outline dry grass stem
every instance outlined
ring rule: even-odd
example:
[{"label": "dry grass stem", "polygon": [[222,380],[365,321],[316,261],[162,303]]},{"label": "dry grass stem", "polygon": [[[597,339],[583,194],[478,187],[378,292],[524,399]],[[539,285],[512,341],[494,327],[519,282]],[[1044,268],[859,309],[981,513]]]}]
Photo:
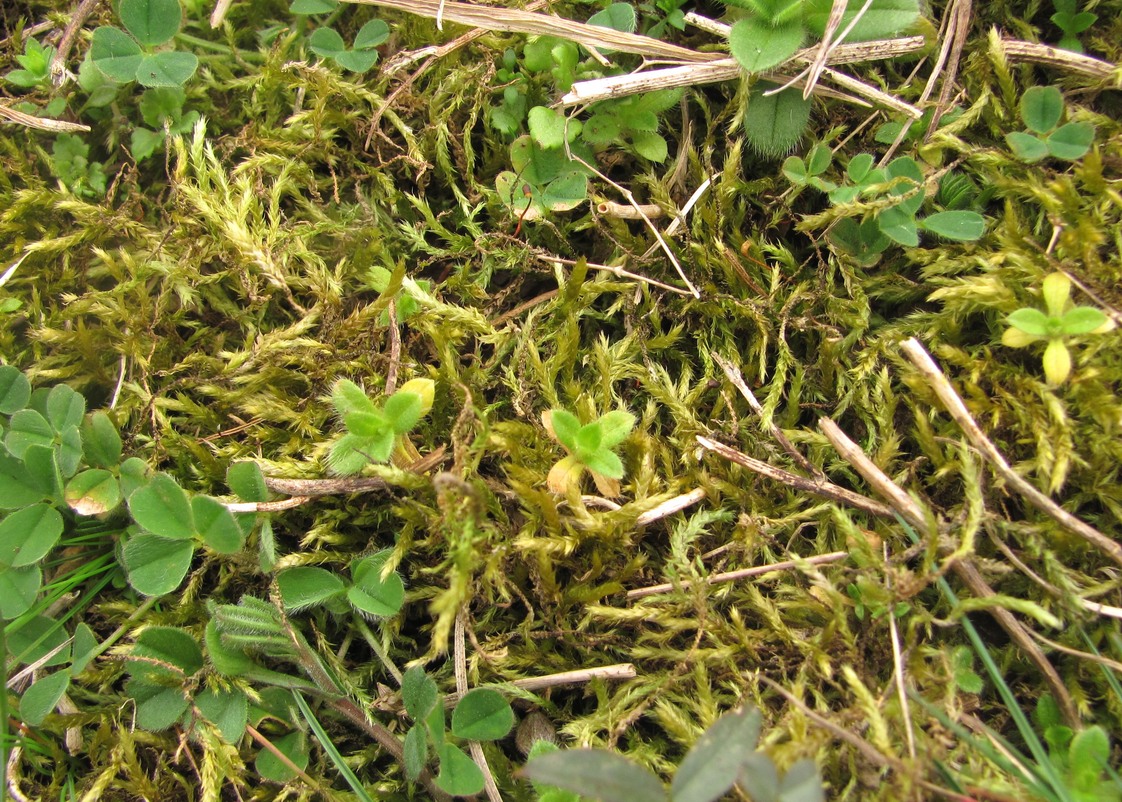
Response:
[{"label": "dry grass stem", "polygon": [[21,125],[25,127],[54,133],[71,132],[88,132],[92,129],[87,125],[46,118],[28,114],[0,103],[0,120]]},{"label": "dry grass stem", "polygon": [[1122,80],[1118,66],[1093,57],[1042,44],[1003,38],[998,40],[1000,46],[1011,61],[1027,61],[1062,70],[1077,73],[1101,80],[1112,80],[1116,87]]},{"label": "dry grass stem", "polygon": [[663,217],[666,211],[656,204],[641,204],[637,207],[610,201],[603,201],[596,204],[596,209],[599,214],[610,217],[622,219],[636,220],[643,219],[644,216],[651,220]]},{"label": "dry grass stem", "polygon": [[744,454],[735,449],[703,436],[697,436],[697,442],[703,447],[727,459],[748,469],[797,489],[883,517],[892,518],[895,514],[892,508],[877,501],[821,479],[809,479],[773,466]]},{"label": "dry grass stem", "polygon": [[677,496],[666,501],[638,516],[636,520],[636,526],[644,526],[667,517],[691,506],[703,500],[707,495],[705,489],[697,488],[687,493]]},{"label": "dry grass stem", "polygon": [[439,2],[435,0],[345,0],[349,2],[391,8],[434,19],[441,13],[446,20],[486,30],[497,30],[527,34],[559,37],[590,47],[631,53],[655,59],[663,59],[690,63],[712,61],[720,58],[718,54],[704,53],[636,34],[630,34],[548,15],[501,7],[485,6],[460,2]]},{"label": "dry grass stem", "polygon": [[908,358],[919,370],[921,374],[974,446],[1012,488],[1021,494],[1035,507],[1051,517],[1062,526],[1099,548],[1118,564],[1122,566],[1122,545],[1066,511],[1013,470],[1006,460],[973,419],[961,398],[931,357],[916,339],[908,338],[900,346]]},{"label": "dry grass stem", "polygon": [[[778,571],[794,569],[804,565],[818,565],[841,561],[848,557],[848,552],[838,551],[825,554],[791,560],[711,575],[705,579],[705,584],[715,584],[735,581]],[[628,600],[670,592],[679,589],[689,589],[694,583],[690,580],[682,580],[676,583],[667,583],[630,590],[625,594]]]}]

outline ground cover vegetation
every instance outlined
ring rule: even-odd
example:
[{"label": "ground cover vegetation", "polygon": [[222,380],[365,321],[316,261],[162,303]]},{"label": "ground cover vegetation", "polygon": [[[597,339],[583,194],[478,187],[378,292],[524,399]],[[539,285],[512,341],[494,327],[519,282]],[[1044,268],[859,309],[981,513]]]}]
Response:
[{"label": "ground cover vegetation", "polygon": [[521,9],[429,0],[119,0],[18,0],[0,5],[0,659],[0,798],[72,800],[493,799],[522,800],[1115,800],[1122,799],[1122,569],[1121,125],[1122,2],[770,0],[530,3]]}]

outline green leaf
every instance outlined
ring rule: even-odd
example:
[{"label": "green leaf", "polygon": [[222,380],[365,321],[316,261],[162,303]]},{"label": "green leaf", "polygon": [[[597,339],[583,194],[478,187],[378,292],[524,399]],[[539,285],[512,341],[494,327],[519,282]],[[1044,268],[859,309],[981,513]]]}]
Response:
[{"label": "green leaf", "polygon": [[779,802],[779,792],[780,782],[778,771],[773,762],[767,754],[760,752],[753,752],[744,757],[737,781],[738,787],[748,794],[751,799],[772,802]]},{"label": "green leaf", "polygon": [[219,674],[229,677],[239,677],[254,669],[257,665],[249,656],[239,649],[226,645],[222,640],[216,621],[212,618],[207,624],[205,634],[205,641],[209,658],[211,663]]},{"label": "green leaf", "polygon": [[18,411],[11,417],[4,443],[8,451],[18,459],[24,459],[27,449],[34,445],[44,446],[49,448],[54,444],[55,432],[45,417],[34,409],[23,409]]},{"label": "green leaf", "polygon": [[542,148],[561,148],[567,140],[567,118],[557,110],[542,106],[535,106],[528,111],[528,124],[531,138]]},{"label": "green leaf", "polygon": [[469,691],[460,699],[452,713],[451,728],[453,735],[470,740],[485,741],[497,740],[507,736],[514,724],[514,715],[510,705],[499,691],[486,688],[477,688]]},{"label": "green leaf", "polygon": [[144,91],[138,104],[142,116],[146,124],[155,129],[163,129],[165,122],[173,122],[182,116],[183,107],[186,99],[186,94],[182,87],[160,87],[148,89]]},{"label": "green leaf", "polygon": [[50,493],[39,485],[28,473],[23,462],[11,456],[0,447],[0,509],[18,509],[42,500]]},{"label": "green leaf", "polygon": [[201,494],[191,499],[192,516],[197,533],[208,547],[220,554],[232,554],[240,551],[244,543],[244,532],[232,513],[219,500]]},{"label": "green leaf", "polygon": [[1031,131],[1038,134],[1045,134],[1053,130],[1058,124],[1063,112],[1064,104],[1063,96],[1059,89],[1053,86],[1035,86],[1026,90],[1020,102],[1020,111],[1021,117],[1027,128]]},{"label": "green leaf", "polygon": [[347,598],[351,605],[360,611],[377,617],[390,617],[399,612],[404,602],[404,584],[398,573],[391,573],[383,580],[382,572],[386,562],[390,555],[390,551],[386,550],[353,563],[352,568],[353,586],[347,590]]},{"label": "green leaf", "polygon": [[658,163],[664,162],[668,156],[668,145],[664,137],[657,133],[646,131],[634,131],[631,136],[632,145],[638,155],[651,161]]},{"label": "green leaf", "polygon": [[195,696],[194,703],[201,715],[216,726],[224,741],[236,746],[244,734],[248,718],[248,700],[244,692],[237,690],[220,690],[212,688],[207,688]]},{"label": "green leaf", "polygon": [[18,369],[9,365],[2,365],[0,369],[0,414],[11,415],[27,406],[31,394],[31,385],[26,376]]},{"label": "green leaf", "polygon": [[96,468],[115,468],[119,465],[122,452],[122,443],[116,427],[108,415],[100,410],[93,413],[82,422],[81,431],[84,457],[87,463]]},{"label": "green leaf", "polygon": [[764,95],[764,89],[773,88],[771,84],[761,83],[752,89],[744,120],[744,130],[750,146],[761,155],[770,158],[778,158],[791,150],[803,135],[809,121],[810,101],[803,99],[800,90],[788,89],[773,95]]},{"label": "green leaf", "polygon": [[114,509],[121,503],[122,495],[118,481],[109,471],[102,469],[90,469],[77,474],[68,482],[64,491],[64,496],[67,504],[77,514],[85,516],[101,515]]},{"label": "green leaf", "polygon": [[[203,655],[196,638],[182,629],[173,627],[152,626],[142,630],[130,652],[130,658],[144,658],[144,660],[126,659],[126,666],[130,673],[147,681],[157,681],[161,678],[178,679],[181,671],[183,676],[190,677],[202,669],[204,664]],[[150,661],[155,661],[178,670],[155,665]]]},{"label": "green leaf", "polygon": [[760,733],[762,717],[757,709],[741,708],[720,717],[708,728],[689,751],[676,772],[671,788],[673,802],[710,802],[721,797],[733,786],[746,756],[755,750]]},{"label": "green leaf", "polygon": [[46,404],[46,418],[56,432],[61,432],[70,427],[77,427],[81,425],[85,414],[86,404],[84,396],[65,385],[60,384],[52,388],[47,395]]},{"label": "green leaf", "polygon": [[[269,750],[262,748],[259,752],[254,765],[257,772],[264,780],[280,783],[285,783],[295,778],[295,773]],[[294,732],[287,735],[271,739],[274,746],[302,771],[306,768],[309,762],[309,753],[305,739],[302,733]]]},{"label": "green leaf", "polygon": [[344,424],[350,433],[361,438],[381,437],[390,428],[389,423],[385,415],[379,411],[370,412],[354,411],[347,413],[344,417]]},{"label": "green leaf", "polygon": [[606,8],[594,14],[587,20],[587,24],[616,30],[627,33],[634,33],[637,25],[637,16],[634,7],[628,3],[619,2],[611,4]]},{"label": "green leaf", "polygon": [[809,182],[809,174],[807,165],[801,157],[797,156],[790,156],[784,161],[781,169],[784,175],[790,182],[796,186],[807,186]]},{"label": "green leaf", "polygon": [[922,170],[917,161],[909,156],[902,156],[895,159],[885,167],[885,179],[893,184],[888,195],[906,198],[896,208],[913,217],[923,204],[925,197],[923,186],[924,178]]},{"label": "green leaf", "polygon": [[119,15],[124,26],[143,46],[152,47],[162,44],[172,39],[179,30],[181,23],[181,11],[178,0],[121,0],[119,7]]},{"label": "green leaf", "polygon": [[128,572],[130,585],[139,592],[148,596],[159,596],[173,591],[181,584],[190,566],[194,551],[194,544],[189,540],[170,540],[142,532],[129,539],[124,549],[124,559]]},{"label": "green leaf", "polygon": [[7,635],[7,652],[18,664],[29,665],[36,663],[40,667],[48,667],[66,664],[69,660],[71,651],[67,646],[68,636],[64,627],[56,620],[44,615],[37,615],[24,621],[21,626]]},{"label": "green leaf", "polygon": [[43,495],[54,501],[59,500],[63,492],[61,476],[58,461],[58,450],[50,446],[38,445],[30,445],[23,456],[23,460],[27,479],[39,487]]},{"label": "green leaf", "polygon": [[428,741],[425,727],[423,723],[416,723],[408,731],[404,740],[403,749],[403,760],[408,780],[415,782],[423,770],[428,759]]},{"label": "green leaf", "polygon": [[147,731],[158,732],[169,728],[179,721],[190,704],[182,690],[148,683],[134,677],[126,682],[124,690],[135,702],[135,721],[138,726]]},{"label": "green leaf", "polygon": [[899,244],[909,247],[915,247],[919,244],[918,227],[914,214],[909,212],[902,204],[880,211],[876,217],[877,225],[883,234]]},{"label": "green leaf", "polygon": [[602,449],[581,457],[580,461],[590,469],[603,476],[612,479],[621,479],[624,474],[624,468],[622,462],[618,456],[609,450]]},{"label": "green leaf", "polygon": [[18,568],[39,562],[57,542],[62,533],[63,523],[61,515],[51,505],[40,503],[13,512],[0,523],[0,567],[11,567]]},{"label": "green leaf", "polygon": [[297,15],[309,15],[327,13],[334,11],[338,6],[338,0],[293,0],[290,8],[290,12]]},{"label": "green leaf", "polygon": [[1025,132],[1012,132],[1005,135],[1006,143],[1015,156],[1023,161],[1031,163],[1041,160],[1049,154],[1049,149],[1047,143],[1036,136]]},{"label": "green leaf", "polygon": [[376,50],[370,49],[368,50],[350,50],[333,54],[332,59],[343,68],[352,72],[361,73],[371,69],[378,59],[379,55]]},{"label": "green leaf", "polygon": [[246,461],[232,464],[227,472],[227,484],[236,496],[243,501],[250,502],[262,502],[268,500],[269,494],[259,463],[252,461]]},{"label": "green leaf", "polygon": [[72,477],[77,471],[80,466],[82,458],[82,443],[80,430],[76,425],[70,425],[58,432],[58,443],[56,447],[60,474],[65,478]]},{"label": "green leaf", "polygon": [[980,239],[985,231],[985,219],[976,212],[965,210],[941,212],[929,215],[920,222],[923,228],[944,238],[957,241],[974,241]]},{"label": "green leaf", "polygon": [[1068,752],[1068,760],[1072,780],[1076,790],[1091,792],[1098,786],[1103,771],[1110,767],[1110,745],[1108,736],[1102,727],[1095,725],[1078,732],[1072,740]]},{"label": "green leaf", "polygon": [[68,688],[70,680],[70,674],[65,671],[57,671],[40,679],[30,686],[22,695],[19,708],[20,716],[26,724],[33,726],[39,726],[54,709]]},{"label": "green leaf", "polygon": [[550,413],[550,423],[554,436],[568,451],[573,452],[577,446],[577,434],[582,428],[578,418],[564,409],[552,409]]},{"label": "green leaf", "polygon": [[662,784],[653,773],[617,753],[592,749],[573,749],[544,754],[529,761],[521,772],[533,781],[572,791],[582,796],[602,802],[655,802],[669,798]]},{"label": "green leaf", "polygon": [[163,538],[180,540],[189,539],[196,533],[190,501],[186,493],[170,475],[163,473],[156,473],[146,485],[138,489],[129,496],[128,503],[131,514],[136,523],[148,531]]},{"label": "green leaf", "polygon": [[144,57],[141,47],[133,38],[118,28],[103,26],[94,30],[91,43],[90,57],[95,66],[107,77],[119,83],[125,83],[135,80],[137,71]]},{"label": "green leaf", "polygon": [[298,611],[323,604],[332,597],[343,593],[346,587],[342,579],[326,569],[312,566],[304,566],[284,570],[278,574],[276,579],[285,610]]},{"label": "green leaf", "polygon": [[15,619],[31,608],[35,601],[42,583],[42,574],[38,565],[30,565],[22,568],[10,568],[0,571],[0,618],[8,620]]},{"label": "green leaf", "polygon": [[122,492],[126,500],[137,490],[148,484],[149,472],[147,462],[137,457],[130,457],[120,464],[120,477]]},{"label": "green leaf", "polygon": [[608,448],[613,448],[626,439],[633,429],[636,422],[635,416],[624,410],[615,410],[607,413],[599,418],[598,422],[601,430],[601,446]]},{"label": "green leaf", "polygon": [[415,427],[422,415],[422,399],[418,394],[406,391],[398,391],[386,400],[383,410],[385,416],[394,432],[399,435],[407,434]]},{"label": "green leaf", "polygon": [[1047,137],[1046,144],[1048,151],[1053,157],[1068,161],[1074,161],[1083,157],[1088,151],[1094,139],[1095,129],[1089,122],[1069,122],[1059,128]]},{"label": "green leaf", "polygon": [[1023,308],[1015,311],[1007,317],[1007,324],[1028,334],[1039,337],[1045,337],[1050,335],[1055,325],[1055,321],[1038,309],[1032,308]]},{"label": "green leaf", "polygon": [[131,132],[129,150],[133,157],[138,163],[150,157],[164,143],[165,137],[164,131],[153,131],[143,128],[136,128]]},{"label": "green leaf", "polygon": [[181,86],[193,76],[198,66],[198,59],[193,53],[177,51],[162,51],[153,54],[145,55],[136,69],[136,80],[142,85],[148,87],[170,87]]},{"label": "green leaf", "polygon": [[362,388],[350,380],[342,379],[335,384],[332,394],[332,402],[341,418],[353,412],[375,413],[376,409],[373,403]]},{"label": "green leaf", "polygon": [[1046,379],[1050,385],[1057,386],[1063,383],[1070,375],[1072,367],[1072,361],[1070,353],[1062,339],[1052,339],[1047,344],[1042,360]]},{"label": "green leaf", "polygon": [[[864,3],[849,3],[838,30],[843,30],[850,25],[857,13],[861,10],[865,12],[844,41],[855,42],[894,38],[908,30],[919,18],[919,0],[874,0],[868,8],[863,10]],[[832,0],[805,0],[803,20],[817,38],[823,36],[831,12]]]},{"label": "green leaf", "polygon": [[332,58],[346,51],[346,45],[341,35],[331,27],[317,27],[308,38],[308,47],[314,53],[325,58]]},{"label": "green leaf", "polygon": [[90,627],[84,623],[80,623],[75,627],[72,646],[73,658],[70,669],[71,677],[77,677],[82,673],[92,660],[100,644]]},{"label": "green leaf", "polygon": [[1104,313],[1097,309],[1085,306],[1079,306],[1069,310],[1061,317],[1059,329],[1064,335],[1080,335],[1090,333],[1104,325],[1108,319]]},{"label": "green leaf", "polygon": [[482,772],[471,758],[453,744],[445,743],[437,751],[440,767],[436,782],[440,788],[450,794],[461,796],[469,796],[477,794],[483,790],[485,782]]},{"label": "green leaf", "polygon": [[590,117],[582,128],[581,135],[585,142],[595,146],[604,146],[618,142],[621,138],[621,131],[620,120],[614,113],[602,112],[597,112]]},{"label": "green leaf", "polygon": [[435,682],[429,677],[421,666],[415,665],[410,668],[403,674],[401,686],[402,700],[409,715],[416,722],[422,722],[437,705],[439,700],[439,691]]},{"label": "green leaf", "polygon": [[784,62],[796,53],[805,38],[805,31],[801,23],[795,22],[780,26],[774,27],[753,18],[745,18],[734,23],[729,34],[729,45],[731,54],[742,67],[750,73],[762,72]]},{"label": "green leaf", "polygon": [[372,19],[363,26],[356,35],[353,46],[356,50],[371,49],[380,45],[388,39],[390,31],[388,24],[381,19]]},{"label": "green leaf", "polygon": [[792,764],[780,782],[779,791],[779,802],[826,802],[826,796],[818,770],[813,760],[809,758],[803,758]]}]

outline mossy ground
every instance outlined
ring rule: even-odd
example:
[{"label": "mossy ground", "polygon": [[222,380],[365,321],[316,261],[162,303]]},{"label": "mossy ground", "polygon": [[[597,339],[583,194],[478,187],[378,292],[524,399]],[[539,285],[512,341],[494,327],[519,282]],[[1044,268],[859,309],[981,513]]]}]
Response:
[{"label": "mossy ground", "polygon": [[[260,47],[257,33],[272,21],[294,24],[283,2],[235,2],[218,33],[204,25],[210,7],[188,2],[186,33],[214,41],[186,95],[206,123],[137,166],[127,152],[138,92],[88,116],[90,155],[111,177],[106,195],[76,193],[52,175],[51,135],[8,125],[0,132],[0,269],[25,257],[0,292],[22,303],[0,326],[0,355],[42,385],[65,382],[113,412],[133,452],[198,491],[223,495],[228,465],[251,458],[276,477],[323,477],[326,448],[338,429],[327,397],[337,379],[349,378],[380,394],[388,373],[437,381],[436,405],[411,440],[421,454],[447,447],[440,478],[389,492],[326,498],[273,517],[282,565],[344,566],[351,556],[390,546],[410,592],[406,613],[379,626],[397,665],[418,659],[450,690],[449,639],[457,612],[466,612],[470,683],[489,684],[628,661],[638,676],[526,696],[558,729],[563,744],[611,745],[666,773],[719,713],[748,701],[765,711],[765,747],[781,765],[814,756],[835,800],[930,799],[930,784],[993,799],[1026,798],[1013,776],[945,727],[917,702],[1018,738],[988,677],[980,694],[961,687],[962,616],[933,585],[957,545],[1000,595],[1037,604],[1064,624],[1023,623],[1069,649],[1122,659],[1118,620],[1088,612],[1077,599],[1120,605],[1118,568],[998,482],[897,347],[914,335],[936,356],[977,420],[1016,469],[1070,511],[1113,537],[1122,531],[1122,353],[1117,332],[1078,341],[1071,381],[1048,387],[1037,350],[1001,347],[1004,315],[1033,305],[1043,276],[1064,268],[1110,309],[1122,309],[1122,154],[1118,90],[1074,74],[1008,62],[993,44],[991,27],[1028,40],[1055,41],[1049,3],[977,3],[960,73],[965,114],[938,146],[982,191],[988,231],[980,241],[890,248],[876,266],[859,267],[823,239],[822,195],[792,192],[776,161],[754,157],[737,128],[737,85],[700,87],[662,121],[672,154],[667,166],[609,153],[600,168],[643,200],[677,208],[706,177],[714,177],[674,245],[699,299],[549,259],[615,263],[674,285],[677,279],[641,223],[601,217],[592,205],[524,224],[494,190],[494,175],[508,167],[508,141],[488,126],[497,60],[524,37],[491,32],[425,65],[358,76],[304,58],[297,30]],[[19,788],[37,798],[194,799],[201,772],[221,773],[202,745],[130,729],[118,661],[91,667],[71,695],[79,711],[26,734]],[[947,541],[917,553],[899,521],[875,518],[764,478],[698,449],[701,434],[779,466],[792,467],[767,425],[773,421],[836,484],[872,492],[816,429],[821,415],[833,417],[889,476],[956,525]],[[627,470],[617,511],[549,494],[544,476],[563,453],[542,427],[540,413],[559,406],[589,418],[623,406],[640,420],[621,452]],[[1048,82],[1064,88],[1070,115],[1096,124],[1095,147],[1081,162],[1024,165],[1011,158],[1002,135],[1019,127],[1016,104],[1024,88]],[[133,627],[157,623],[203,631],[206,601],[268,591],[252,557],[198,560],[181,595],[159,600]],[[1122,702],[1092,659],[1045,646],[1084,722],[1122,733]],[[344,622],[318,618],[305,629],[368,696],[388,680],[377,659]],[[343,722],[330,722],[332,738],[378,799],[410,795],[399,768]],[[986,613],[971,615],[1026,711],[1047,690],[1038,670]],[[372,288],[372,266],[431,283],[431,300],[406,319],[386,319],[390,297]],[[465,30],[386,10],[392,33],[382,58],[449,39]],[[124,622],[142,600],[110,585],[84,601],[81,617],[104,636]],[[64,24],[71,3],[40,0],[5,5],[3,65],[14,57],[16,22]],[[849,560],[713,586],[696,581],[717,572],[843,550]],[[232,761],[222,798],[309,798],[310,790],[259,783],[237,761],[253,757],[249,743]],[[1122,3],[1102,2],[1084,42],[1102,60],[1122,61]],[[807,141],[854,132],[867,114],[835,102],[816,105]],[[765,676],[888,759],[879,765],[762,683]],[[487,753],[507,799],[530,799],[528,787],[509,776],[523,759],[506,741]],[[905,80],[915,63],[886,63],[858,72],[913,101],[922,84]],[[905,602],[896,624],[911,703],[904,707],[894,685],[892,633],[882,609]],[[663,501],[700,487],[705,500],[646,527],[636,519]],[[715,356],[737,363],[765,408],[762,421],[728,382]],[[628,602],[625,591],[670,580],[695,580],[691,588]],[[325,786],[343,788],[327,758],[315,751],[309,772]],[[345,10],[337,27],[350,33],[375,14],[364,5]],[[867,126],[842,151],[881,152]],[[63,732],[80,722],[85,746],[67,754]],[[583,20],[591,9],[567,2],[552,11]],[[593,181],[594,196],[621,201],[610,185]],[[106,7],[85,25],[114,22]],[[87,546],[91,560],[114,543]]]}]

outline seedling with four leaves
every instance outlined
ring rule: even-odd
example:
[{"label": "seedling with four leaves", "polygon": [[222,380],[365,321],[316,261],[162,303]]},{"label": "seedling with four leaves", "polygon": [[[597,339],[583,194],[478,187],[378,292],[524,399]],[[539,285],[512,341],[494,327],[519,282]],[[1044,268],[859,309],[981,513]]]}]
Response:
[{"label": "seedling with four leaves", "polygon": [[1115,322],[1095,307],[1075,306],[1070,299],[1071,281],[1064,273],[1052,273],[1043,280],[1042,291],[1046,312],[1032,307],[1018,309],[1007,317],[1009,327],[1002,336],[1002,343],[1009,347],[1020,348],[1042,340],[1047,342],[1043,358],[1043,365],[1048,384],[1061,385],[1071,375],[1072,359],[1065,340],[1070,337],[1108,332],[1115,327]]},{"label": "seedling with four leaves", "polygon": [[395,447],[431,409],[435,385],[431,379],[415,379],[408,382],[387,399],[381,407],[376,406],[361,388],[352,381],[343,379],[336,383],[331,399],[348,432],[332,445],[328,459],[330,469],[339,475],[353,475],[372,462],[387,462],[392,455]]},{"label": "seedling with four leaves", "polygon": [[608,412],[595,421],[582,425],[576,416],[564,409],[554,409],[543,413],[542,418],[546,430],[568,451],[568,455],[555,464],[547,476],[547,484],[551,491],[564,494],[577,487],[582,473],[586,469],[591,472],[598,489],[603,495],[611,497],[619,494],[619,481],[624,475],[623,463],[614,450],[630,433],[637,420],[628,411],[618,410]]}]

